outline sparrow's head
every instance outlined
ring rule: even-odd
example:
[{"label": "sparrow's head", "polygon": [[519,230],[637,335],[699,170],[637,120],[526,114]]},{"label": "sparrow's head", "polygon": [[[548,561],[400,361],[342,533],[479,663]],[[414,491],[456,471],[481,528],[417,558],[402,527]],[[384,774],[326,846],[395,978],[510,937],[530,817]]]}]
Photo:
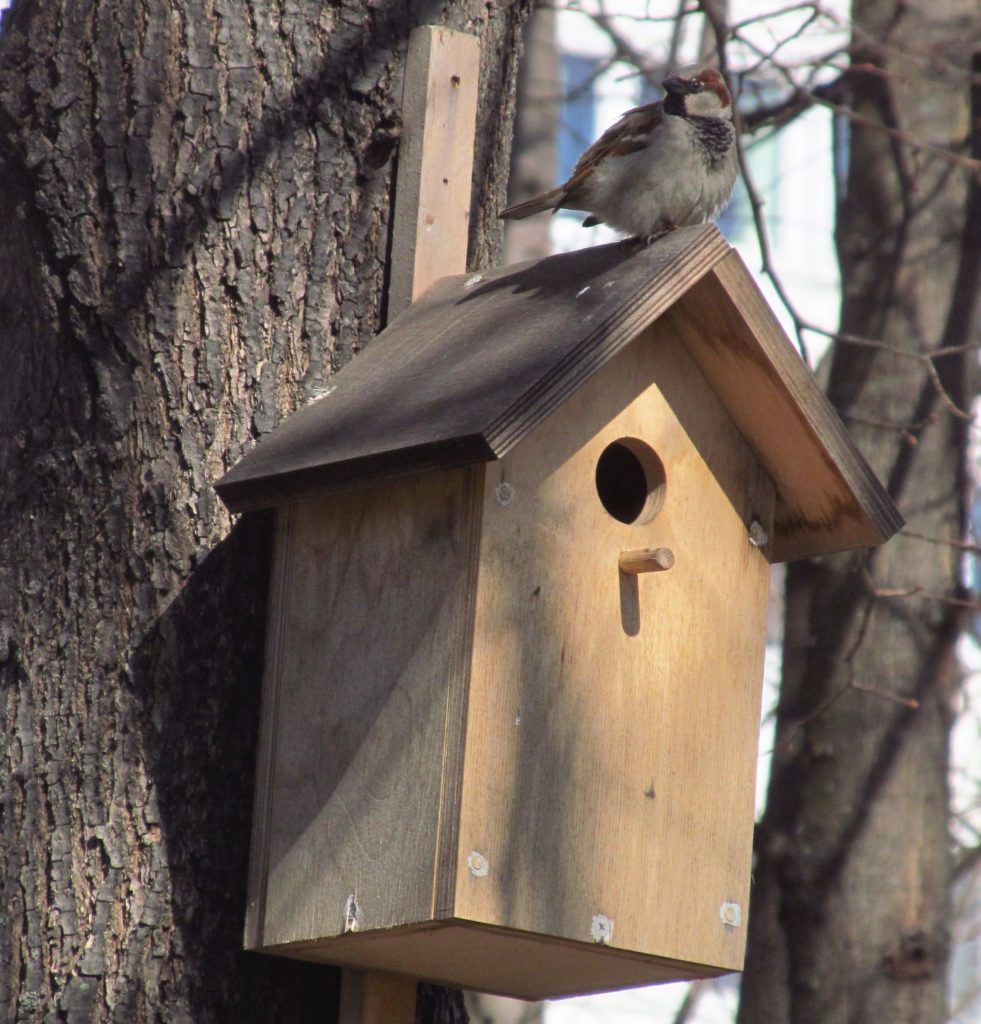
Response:
[{"label": "sparrow's head", "polygon": [[731,118],[732,114],[730,94],[723,77],[717,69],[700,65],[693,65],[677,70],[662,82],[665,92],[664,109],[667,114],[678,116],[697,116]]}]

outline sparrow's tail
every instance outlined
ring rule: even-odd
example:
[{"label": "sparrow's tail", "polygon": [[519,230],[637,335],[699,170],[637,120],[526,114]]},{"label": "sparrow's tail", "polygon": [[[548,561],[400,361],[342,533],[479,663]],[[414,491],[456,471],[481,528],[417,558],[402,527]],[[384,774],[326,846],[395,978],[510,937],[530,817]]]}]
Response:
[{"label": "sparrow's tail", "polygon": [[545,210],[554,210],[560,203],[563,190],[561,186],[546,193],[509,207],[500,213],[500,219],[522,219]]}]

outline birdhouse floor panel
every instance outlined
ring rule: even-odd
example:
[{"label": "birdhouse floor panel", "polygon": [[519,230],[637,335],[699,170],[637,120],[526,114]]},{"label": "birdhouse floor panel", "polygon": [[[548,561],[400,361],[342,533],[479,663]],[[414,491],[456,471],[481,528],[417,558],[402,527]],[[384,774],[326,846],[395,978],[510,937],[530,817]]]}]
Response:
[{"label": "birdhouse floor panel", "polygon": [[[723,923],[723,906],[747,906],[754,809],[755,776],[769,567],[765,550],[749,542],[751,522],[771,533],[774,486],[677,337],[654,325],[486,474],[466,750],[455,915],[500,926],[588,942],[607,927],[609,945],[687,962],[741,969],[746,928]],[[626,438],[651,446],[664,468],[661,510],[647,523],[621,523],[602,506],[594,481],[603,452]],[[620,551],[665,548],[675,556],[670,570],[629,576],[617,570]]]},{"label": "birdhouse floor panel", "polygon": [[309,961],[410,975],[419,979],[500,995],[531,1000],[563,997],[586,992],[601,992],[679,980],[693,980],[726,974],[727,967],[685,963],[611,950],[599,944],[570,942],[462,921],[451,921],[412,927],[278,946],[269,952]]}]

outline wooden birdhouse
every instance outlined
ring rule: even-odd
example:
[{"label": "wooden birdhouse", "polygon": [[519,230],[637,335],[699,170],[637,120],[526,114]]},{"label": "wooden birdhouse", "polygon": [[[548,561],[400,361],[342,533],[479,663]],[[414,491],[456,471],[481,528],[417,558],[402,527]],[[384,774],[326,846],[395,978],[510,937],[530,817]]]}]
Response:
[{"label": "wooden birdhouse", "polygon": [[551,997],[740,970],[745,946],[769,563],[879,544],[900,527],[900,518],[790,344],[737,256],[712,226],[678,230],[647,249],[626,242],[437,282],[332,380],[330,394],[291,416],[218,483],[218,492],[232,511],[275,505],[278,515],[247,934],[248,947],[311,960],[385,970],[523,998]]}]

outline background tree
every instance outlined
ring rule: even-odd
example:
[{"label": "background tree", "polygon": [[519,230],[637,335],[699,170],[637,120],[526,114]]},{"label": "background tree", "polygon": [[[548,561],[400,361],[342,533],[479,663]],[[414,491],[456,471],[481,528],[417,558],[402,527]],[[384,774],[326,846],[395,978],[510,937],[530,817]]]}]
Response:
[{"label": "background tree", "polygon": [[[740,82],[761,78],[783,94],[746,115],[744,129],[777,130],[816,102],[835,110],[836,165],[841,169],[836,235],[843,291],[840,321],[823,376],[831,399],[909,523],[904,533],[877,552],[813,560],[789,568],[786,592],[786,643],[769,800],[758,834],[747,964],[739,1013],[740,1024],[859,1024],[945,1021],[952,882],[957,867],[949,827],[949,734],[961,672],[955,647],[976,604],[962,582],[971,481],[967,472],[981,293],[981,18],[975,0],[853,0],[849,47],[802,59],[794,44],[804,33],[838,27],[818,2],[744,7],[744,21],[718,0],[648,5],[648,13],[667,22],[663,52],[644,52],[614,4],[596,0],[587,10],[609,39],[610,62],[631,65],[654,82],[678,59],[682,22],[700,36],[699,52],[715,51]],[[763,207],[750,179],[764,262],[781,294],[787,294],[768,250]],[[766,20],[771,34],[765,48],[752,40],[749,24]],[[810,324],[789,304],[802,340]],[[692,1014],[698,991],[678,1012],[679,1022]],[[975,849],[958,861],[966,867],[980,859]]]},{"label": "background tree", "polygon": [[0,33],[0,343],[6,383],[0,394],[0,653],[4,726],[2,752],[0,1015],[21,1021],[319,1021],[331,1019],[337,972],[240,952],[261,667],[270,519],[250,514],[232,525],[212,492],[212,481],[289,411],[319,394],[332,373],[369,341],[383,323],[389,214],[399,133],[401,73],[410,29],[434,22],[480,35],[482,49],[470,265],[493,263],[500,244],[496,218],[507,172],[518,33],[527,0],[423,0],[411,3],[227,0],[211,2],[14,0]]},{"label": "background tree", "polygon": [[[817,560],[788,567],[783,680],[767,809],[758,833],[749,956],[739,1015],[740,1024],[841,1024],[864,1021],[928,1024],[946,1021],[952,866],[949,831],[948,744],[953,697],[961,678],[955,648],[970,606],[962,583],[969,496],[967,465],[970,412],[975,393],[981,275],[981,184],[955,158],[981,154],[981,66],[976,49],[981,20],[974,0],[902,2],[854,0],[848,69],[830,94],[848,116],[836,233],[843,292],[839,334],[830,363],[827,392],[908,521],[905,532],[876,552]],[[919,142],[936,144],[954,155],[919,147]]]}]

